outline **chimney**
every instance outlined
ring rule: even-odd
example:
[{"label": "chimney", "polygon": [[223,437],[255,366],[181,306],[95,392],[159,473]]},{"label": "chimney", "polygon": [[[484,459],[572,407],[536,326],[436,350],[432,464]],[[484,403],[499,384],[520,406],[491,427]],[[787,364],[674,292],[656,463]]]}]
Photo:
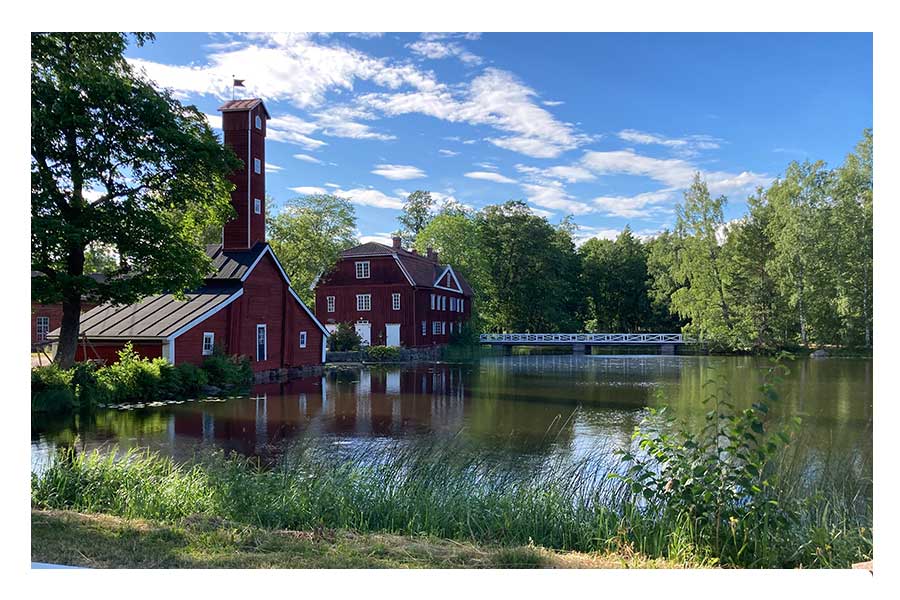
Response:
[{"label": "chimney", "polygon": [[427,258],[436,262],[438,261],[438,254],[431,246],[427,247]]},{"label": "chimney", "polygon": [[401,238],[398,236],[393,236],[392,239],[392,245],[394,249],[400,249],[401,247]]},{"label": "chimney", "polygon": [[235,187],[231,194],[231,202],[237,216],[223,226],[223,246],[225,250],[245,250],[253,247],[256,243],[265,241],[265,152],[266,122],[270,117],[262,100],[255,98],[228,101],[218,109],[222,112],[222,125],[225,146],[231,149],[242,162],[242,167],[232,173],[229,179]]}]

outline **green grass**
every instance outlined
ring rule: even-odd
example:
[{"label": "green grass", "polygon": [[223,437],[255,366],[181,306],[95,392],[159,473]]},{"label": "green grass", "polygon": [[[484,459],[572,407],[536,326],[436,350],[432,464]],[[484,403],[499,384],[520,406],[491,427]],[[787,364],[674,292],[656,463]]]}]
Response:
[{"label": "green grass", "polygon": [[[416,536],[495,546],[508,550],[535,545],[556,551],[642,556],[678,564],[759,567],[848,567],[853,563],[872,559],[871,506],[844,470],[834,483],[794,483],[782,505],[794,512],[791,527],[753,526],[753,540],[719,541],[687,516],[641,502],[621,482],[591,469],[599,462],[595,456],[529,471],[452,446],[382,448],[377,452],[336,455],[335,447],[299,447],[276,468],[264,469],[249,460],[217,454],[190,465],[153,454],[130,453],[115,460],[111,454],[70,454],[60,457],[41,475],[32,474],[32,506],[36,509],[72,510],[173,524],[198,515],[267,530],[315,531],[323,529]],[[726,562],[721,556],[735,556],[720,544],[741,542],[740,556]]]},{"label": "green grass", "polygon": [[319,529],[310,531],[264,529],[214,518],[186,517],[173,524],[67,511],[32,511],[32,561],[96,568],[674,568],[703,566],[650,559],[637,555],[605,555],[569,552],[556,552],[531,545],[507,548],[463,543],[424,536],[401,536],[389,534],[362,534],[349,531]]}]

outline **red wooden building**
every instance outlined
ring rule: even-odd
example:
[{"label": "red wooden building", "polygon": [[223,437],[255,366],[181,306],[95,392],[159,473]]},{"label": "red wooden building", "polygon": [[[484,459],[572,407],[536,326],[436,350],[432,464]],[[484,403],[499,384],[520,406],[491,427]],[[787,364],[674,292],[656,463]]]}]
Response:
[{"label": "red wooden building", "polygon": [[344,251],[333,269],[319,278],[315,288],[317,317],[332,332],[340,322],[352,322],[365,344],[416,347],[445,344],[453,333],[458,332],[471,314],[472,287],[450,265],[440,264],[437,253],[430,250],[424,255],[402,249],[400,239],[395,237],[391,246],[370,242]]},{"label": "red wooden building", "polygon": [[[222,106],[224,141],[245,164],[230,177],[236,189],[232,193],[232,204],[238,216],[224,225],[222,243],[206,247],[215,269],[200,288],[188,292],[186,301],[179,301],[171,294],[159,294],[128,306],[100,305],[82,314],[80,331],[85,340],[79,344],[78,360],[98,358],[113,362],[119,349],[129,340],[140,354],[149,357],[165,357],[174,363],[199,363],[217,347],[226,353],[250,356],[254,372],[324,363],[326,330],[290,287],[288,278],[271,248],[265,241],[265,141],[268,112],[260,99],[233,100]],[[58,336],[58,329],[49,336]]]}]

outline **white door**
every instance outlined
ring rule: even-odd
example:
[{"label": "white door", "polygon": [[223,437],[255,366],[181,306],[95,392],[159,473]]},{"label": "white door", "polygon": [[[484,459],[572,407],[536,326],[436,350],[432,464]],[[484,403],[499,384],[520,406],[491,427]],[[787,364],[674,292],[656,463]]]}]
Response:
[{"label": "white door", "polygon": [[355,326],[356,333],[360,336],[363,345],[371,345],[371,323],[356,323]]},{"label": "white door", "polygon": [[400,346],[400,324],[386,324],[386,346]]}]

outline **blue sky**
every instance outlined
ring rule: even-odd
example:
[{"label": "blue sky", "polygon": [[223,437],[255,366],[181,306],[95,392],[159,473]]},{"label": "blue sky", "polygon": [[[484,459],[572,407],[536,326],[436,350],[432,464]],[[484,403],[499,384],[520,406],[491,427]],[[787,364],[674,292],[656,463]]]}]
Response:
[{"label": "blue sky", "polygon": [[355,205],[361,239],[384,239],[397,228],[398,207],[408,192],[427,188],[439,199],[476,208],[518,198],[554,223],[571,213],[579,227],[579,242],[592,236],[612,237],[626,225],[646,236],[673,224],[675,207],[695,170],[703,173],[713,193],[728,196],[727,218],[741,216],[748,192],[780,175],[791,160],[818,159],[838,165],[872,123],[872,39],[870,34],[545,34],[530,33],[438,34],[159,34],[155,43],[129,49],[126,55],[160,85],[170,88],[184,101],[197,105],[217,125],[217,106],[231,95],[231,75],[247,80],[239,95],[263,97],[273,118],[269,125],[267,191],[276,199],[275,211],[292,196],[323,191],[348,197]]}]

